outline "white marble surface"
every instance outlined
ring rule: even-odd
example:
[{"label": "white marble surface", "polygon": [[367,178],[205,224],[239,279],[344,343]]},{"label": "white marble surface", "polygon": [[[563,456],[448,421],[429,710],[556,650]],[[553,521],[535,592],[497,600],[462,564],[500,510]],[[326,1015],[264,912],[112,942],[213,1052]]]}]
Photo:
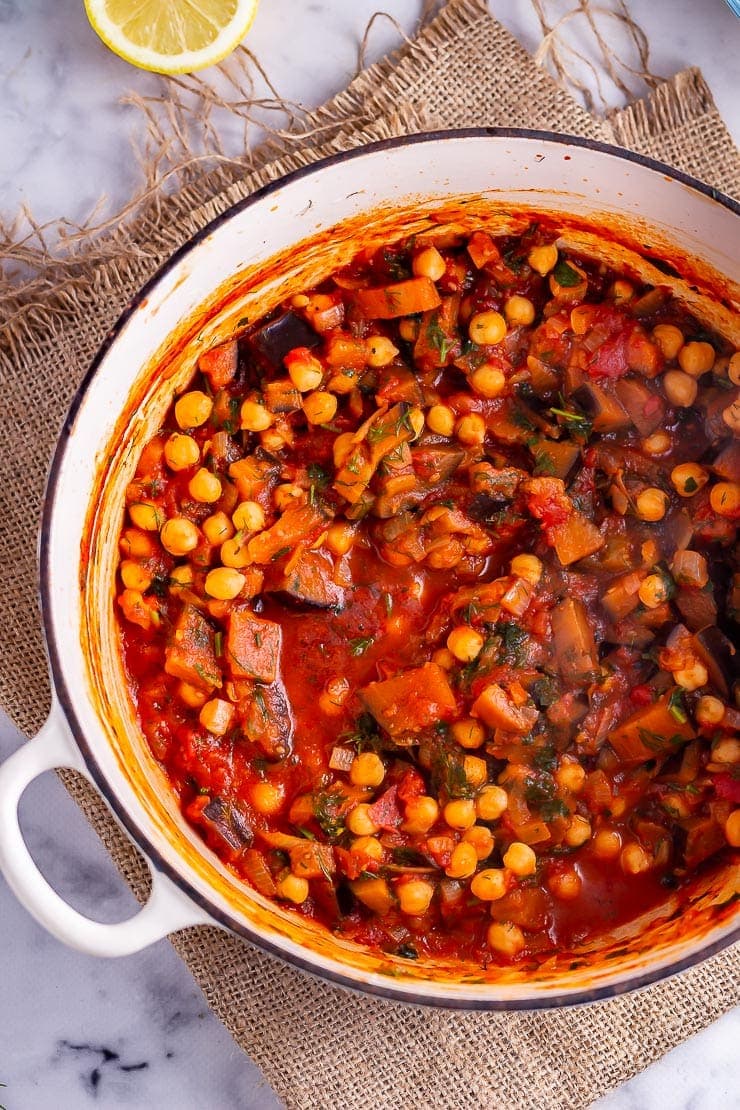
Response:
[{"label": "white marble surface", "polygon": [[[0,1083],[0,1101],[10,1110],[84,1110],[86,1106],[186,1110],[269,1110],[280,1105],[259,1074],[212,1015],[183,965],[164,941],[141,954],[118,961],[93,960],[62,948],[29,919],[0,879]],[[0,219],[11,220],[21,204],[29,204],[37,219],[84,220],[104,192],[111,213],[139,181],[139,169],[129,150],[131,137],[143,140],[144,122],[138,110],[119,104],[124,92],[156,93],[159,79],[133,70],[105,50],[86,25],[81,0],[0,0]],[[379,0],[263,0],[249,43],[262,60],[280,93],[312,107],[343,86],[354,71],[358,35]],[[133,904],[95,838],[52,775],[47,775],[29,789],[22,808],[24,830],[37,859],[58,889],[79,908],[107,921],[129,914]],[[740,1010],[736,1009],[598,1104],[600,1110],[731,1110],[740,1107]],[[651,38],[654,70],[667,76],[688,64],[700,65],[736,140],[740,139],[739,63],[740,25],[719,0],[672,0],[671,4],[632,0],[632,10]],[[540,38],[529,0],[500,0],[491,7],[528,48],[535,48]],[[420,0],[390,0],[385,6],[410,33],[421,7]],[[391,23],[380,20],[372,34],[371,59],[398,41]],[[0,718],[0,761],[22,741],[8,722]],[[222,122],[227,147],[237,149],[240,136]],[[563,10],[571,5],[555,0],[553,8]]]}]

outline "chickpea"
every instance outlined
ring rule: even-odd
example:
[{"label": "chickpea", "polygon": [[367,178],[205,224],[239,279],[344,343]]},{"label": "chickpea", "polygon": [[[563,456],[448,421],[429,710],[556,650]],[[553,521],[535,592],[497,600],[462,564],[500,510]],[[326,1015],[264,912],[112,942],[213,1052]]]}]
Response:
[{"label": "chickpea", "polygon": [[613,282],[609,291],[611,297],[616,304],[628,303],[634,296],[635,291],[633,285],[629,282],[622,279],[618,279]]},{"label": "chickpea", "polygon": [[736,848],[740,848],[740,807],[730,814],[725,823],[725,835],[729,845]]},{"label": "chickpea", "polygon": [[253,533],[261,530],[265,527],[266,519],[264,510],[258,502],[251,500],[239,502],[232,514],[232,521],[235,528],[240,531],[248,533]]},{"label": "chickpea", "polygon": [[432,432],[436,434],[449,437],[453,434],[456,420],[455,412],[447,406],[442,404],[437,404],[430,407],[427,413],[426,420],[427,425]]},{"label": "chickpea", "polygon": [[643,451],[652,456],[658,456],[663,454],[668,451],[671,445],[671,439],[667,432],[659,431],[648,436],[642,440],[641,446]]},{"label": "chickpea", "polygon": [[245,576],[235,569],[226,567],[220,567],[212,570],[207,574],[205,581],[205,589],[209,596],[217,600],[226,601],[235,599],[243,588],[246,581]]},{"label": "chickpea", "polygon": [[452,828],[463,831],[471,827],[475,824],[476,816],[475,806],[473,801],[469,799],[456,799],[449,802],[444,806],[443,813],[445,822]]},{"label": "chickpea", "polygon": [[712,345],[706,342],[690,341],[681,348],[678,354],[678,361],[682,370],[693,378],[701,377],[705,373],[711,370],[715,363],[716,353]]},{"label": "chickpea", "polygon": [[363,752],[358,755],[353,762],[350,771],[350,781],[357,786],[376,788],[382,783],[385,776],[385,767],[381,758],[375,752]]},{"label": "chickpea", "polygon": [[551,273],[548,282],[550,290],[554,298],[567,304],[585,298],[588,286],[588,278],[584,271],[577,265],[570,260],[566,260],[565,265],[578,280],[570,277],[567,283],[562,284],[558,278],[560,271],[559,267],[555,272]]},{"label": "chickpea", "polygon": [[479,825],[474,825],[463,833],[462,840],[473,845],[476,852],[477,859],[480,861],[488,858],[493,850],[495,841],[492,833],[487,827]]},{"label": "chickpea", "polygon": [[501,395],[506,386],[506,378],[502,370],[489,364],[483,364],[474,370],[470,376],[470,385],[478,395],[488,399],[493,399]]},{"label": "chickpea", "polygon": [[676,683],[684,689],[690,692],[707,684],[709,678],[707,668],[699,660],[695,660],[692,664],[673,672],[673,676]]},{"label": "chickpea", "polygon": [[475,810],[479,819],[485,821],[497,821],[508,807],[508,795],[502,787],[495,785],[487,785],[482,788],[475,801]]},{"label": "chickpea", "polygon": [[727,481],[722,481],[715,484],[710,491],[710,503],[714,512],[723,517],[734,518],[740,509],[740,483]]},{"label": "chickpea", "polygon": [[240,425],[242,430],[253,432],[261,432],[270,428],[274,421],[274,416],[263,404],[256,400],[248,399],[242,403],[240,414]]},{"label": "chickpea", "polygon": [[365,803],[360,803],[349,813],[346,820],[346,824],[350,832],[358,836],[371,836],[379,831],[379,827],[372,819],[370,815],[370,806]]},{"label": "chickpea", "polygon": [[194,573],[193,568],[189,565],[181,565],[173,568],[169,576],[169,587],[171,591],[175,592],[180,589],[191,589],[194,581]]},{"label": "chickpea", "polygon": [[349,694],[350,687],[348,679],[338,676],[329,680],[319,698],[319,709],[328,716],[340,716],[343,706]]},{"label": "chickpea", "polygon": [[303,402],[303,411],[308,422],[313,425],[329,424],[336,414],[338,405],[336,396],[328,392],[322,391],[316,391],[306,396]]},{"label": "chickpea", "polygon": [[307,499],[307,495],[305,490],[295,483],[284,483],[277,486],[273,492],[272,500],[276,509],[281,512],[285,511],[291,504],[303,504]]},{"label": "chickpea", "polygon": [[160,540],[164,549],[174,556],[184,556],[197,547],[200,540],[200,533],[197,527],[188,519],[182,516],[174,516],[164,523],[160,532]]},{"label": "chickpea", "polygon": [[469,750],[474,750],[480,748],[483,744],[485,740],[485,731],[482,725],[476,720],[472,718],[465,718],[454,723],[451,727],[451,734],[458,744],[462,747]]},{"label": "chickpea", "polygon": [[267,816],[276,815],[283,807],[285,800],[285,792],[283,787],[270,782],[257,782],[252,787],[250,793],[250,800],[253,807],[257,812]]},{"label": "chickpea", "polygon": [[456,661],[455,658],[449,650],[445,647],[435,651],[432,656],[432,661],[445,670],[449,670],[454,666]]},{"label": "chickpea", "polygon": [[441,278],[446,271],[446,264],[442,255],[433,245],[422,250],[412,259],[412,270],[415,276],[426,277],[435,282]]},{"label": "chickpea", "polygon": [[392,363],[399,352],[397,347],[388,338],[378,335],[368,337],[365,341],[366,356],[368,365],[372,368],[381,368]]},{"label": "chickpea", "polygon": [[448,877],[461,879],[470,877],[475,872],[478,861],[477,854],[473,845],[461,840],[455,847],[452,852],[449,865],[445,868],[445,873]]},{"label": "chickpea", "polygon": [[740,386],[740,351],[736,351],[730,358],[728,364],[728,376],[733,385]]},{"label": "chickpea", "polygon": [[622,849],[620,856],[620,866],[625,873],[635,875],[650,870],[653,865],[653,859],[637,842],[631,842]]},{"label": "chickpea", "polygon": [[638,596],[640,601],[646,608],[653,609],[659,606],[668,599],[669,595],[668,585],[665,578],[659,574],[653,574],[646,577],[642,582],[638,590]]},{"label": "chickpea", "polygon": [[133,502],[128,507],[129,516],[133,524],[143,531],[147,531],[151,532],[159,530],[164,522],[164,513],[159,507],[149,502]]},{"label": "chickpea", "polygon": [[119,545],[121,552],[129,558],[140,559],[150,558],[155,552],[155,543],[146,531],[141,531],[134,528],[126,528],[123,533]]},{"label": "chickpea", "polygon": [[510,297],[506,302],[504,308],[504,314],[509,325],[513,327],[520,326],[528,326],[534,321],[535,315],[535,309],[534,305],[530,299],[521,295],[515,294]]},{"label": "chickpea", "polygon": [[200,458],[200,449],[197,443],[191,436],[175,432],[169,437],[164,446],[164,458],[170,469],[177,472],[196,465]]},{"label": "chickpea", "polygon": [[678,355],[684,343],[684,336],[680,329],[674,325],[660,324],[654,327],[652,331],[652,338],[657,344],[666,360],[669,361],[674,360]]},{"label": "chickpea", "polygon": [[533,247],[529,252],[527,261],[531,268],[542,276],[546,275],[553,269],[557,262],[558,258],[558,251],[555,244],[550,244]]},{"label": "chickpea", "polygon": [[571,901],[577,898],[581,892],[582,882],[580,875],[573,867],[565,870],[555,872],[548,877],[547,882],[548,888],[555,897],[562,901]]},{"label": "chickpea", "polygon": [[525,877],[533,874],[536,870],[537,862],[535,853],[530,846],[521,842],[515,841],[509,847],[502,857],[506,868],[518,877]]},{"label": "chickpea", "polygon": [[396,892],[401,912],[411,916],[422,916],[428,909],[434,893],[434,886],[428,881],[421,879],[414,879],[396,886]]},{"label": "chickpea", "polygon": [[213,503],[220,499],[222,492],[222,483],[218,477],[205,468],[200,468],[190,480],[188,490],[194,500],[200,503]]},{"label": "chickpea", "polygon": [[294,386],[302,393],[307,393],[318,388],[323,380],[324,371],[321,362],[306,348],[296,348],[285,356],[284,362],[288,370],[289,376]]},{"label": "chickpea", "polygon": [[305,902],[308,897],[310,888],[308,880],[303,877],[288,874],[281,879],[276,885],[276,893],[279,898],[298,904]]},{"label": "chickpea", "polygon": [[561,788],[573,794],[579,793],[582,790],[585,783],[586,773],[580,763],[567,761],[561,764],[556,771],[554,776],[557,783]]},{"label": "chickpea", "polygon": [[543,565],[541,560],[536,556],[532,554],[522,554],[514,557],[510,563],[510,570],[512,575],[523,579],[532,585],[537,586],[542,576],[543,570]]},{"label": "chickpea", "polygon": [[383,860],[384,856],[384,850],[382,844],[375,837],[369,836],[360,836],[354,840],[351,846],[350,851],[357,855],[364,855],[379,862]]},{"label": "chickpea", "polygon": [[355,536],[355,531],[353,527],[350,523],[338,521],[331,525],[327,531],[326,540],[326,545],[333,554],[340,556],[347,554],[354,544]]},{"label": "chickpea", "polygon": [[681,497],[691,497],[705,486],[709,479],[709,473],[700,465],[693,463],[683,463],[673,468],[670,475],[672,484]]},{"label": "chickpea", "polygon": [[640,520],[648,522],[656,522],[662,520],[667,510],[669,502],[667,496],[662,490],[655,487],[649,487],[639,493],[635,501],[636,514]]},{"label": "chickpea", "polygon": [[506,335],[507,329],[506,321],[500,313],[490,310],[473,314],[470,320],[468,327],[469,338],[478,345],[495,345],[502,341]]},{"label": "chickpea", "polygon": [[215,546],[219,545],[234,535],[234,528],[230,519],[224,512],[220,511],[213,514],[204,520],[201,526],[203,532],[209,543]]},{"label": "chickpea", "polygon": [[725,706],[719,698],[709,695],[699,697],[695,711],[695,716],[698,723],[705,726],[711,726],[720,724],[724,717],[725,713]]},{"label": "chickpea", "polygon": [[484,418],[478,413],[470,413],[460,418],[455,429],[455,434],[462,444],[466,446],[475,446],[480,445],[484,442],[486,434],[486,428]]},{"label": "chickpea", "polygon": [[740,762],[740,739],[731,736],[727,736],[719,739],[713,746],[711,756],[714,763],[735,764]]},{"label": "chickpea", "polygon": [[564,842],[570,847],[580,847],[590,839],[592,830],[590,822],[581,815],[576,814],[572,816],[568,824],[564,837]]},{"label": "chickpea", "polygon": [[509,882],[507,872],[503,869],[489,868],[481,871],[473,877],[470,886],[472,894],[481,901],[491,902],[499,900],[507,893]]},{"label": "chickpea", "polygon": [[691,407],[695,402],[698,391],[697,382],[687,374],[680,370],[669,370],[663,376],[663,386],[665,394],[671,404],[680,407]]},{"label": "chickpea", "polygon": [[435,824],[439,816],[439,805],[433,797],[426,795],[422,795],[409,799],[405,806],[405,819],[403,827],[406,831],[414,833],[425,833]]},{"label": "chickpea", "polygon": [[608,828],[602,828],[595,833],[593,839],[593,850],[595,855],[601,859],[615,859],[620,853],[622,845],[622,840],[621,836],[617,830]]},{"label": "chickpea", "polygon": [[151,572],[137,562],[130,560],[123,560],[120,564],[119,569],[123,585],[128,589],[134,590],[144,593],[150,586],[152,582],[153,576]]},{"label": "chickpea", "polygon": [[219,698],[212,698],[203,705],[199,715],[199,723],[215,736],[224,736],[232,725],[235,715],[235,707],[229,702]]},{"label": "chickpea", "polygon": [[246,538],[238,534],[222,543],[220,550],[220,559],[224,566],[236,569],[242,569],[252,564],[251,556],[249,554]]},{"label": "chickpea", "polygon": [[470,663],[477,657],[481,650],[485,641],[483,636],[469,625],[461,625],[451,631],[447,638],[447,647],[457,660],[463,663]]},{"label": "chickpea", "polygon": [[514,924],[509,922],[503,923],[493,922],[487,932],[487,942],[489,947],[500,954],[512,959],[519,955],[525,947],[525,939],[522,930]]},{"label": "chickpea", "polygon": [[177,401],[175,405],[175,418],[180,429],[185,430],[203,425],[210,417],[213,406],[211,398],[201,391],[195,390],[183,394]]},{"label": "chickpea", "polygon": [[183,681],[179,683],[177,690],[179,697],[189,708],[198,709],[202,708],[208,699],[208,695],[201,689],[189,683]]}]

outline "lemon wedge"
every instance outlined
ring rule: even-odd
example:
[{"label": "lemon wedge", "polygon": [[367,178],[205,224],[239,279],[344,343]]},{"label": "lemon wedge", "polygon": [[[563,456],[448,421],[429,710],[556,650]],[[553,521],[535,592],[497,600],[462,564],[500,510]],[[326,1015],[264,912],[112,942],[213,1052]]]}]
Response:
[{"label": "lemon wedge", "polygon": [[166,74],[187,73],[215,64],[235,49],[251,27],[259,0],[85,0],[85,8],[92,27],[107,46],[122,58],[140,68]]}]

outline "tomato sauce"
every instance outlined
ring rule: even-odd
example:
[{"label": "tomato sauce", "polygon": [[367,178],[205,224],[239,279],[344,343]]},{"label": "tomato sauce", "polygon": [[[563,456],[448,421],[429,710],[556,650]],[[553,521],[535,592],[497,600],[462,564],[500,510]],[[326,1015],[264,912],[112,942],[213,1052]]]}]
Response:
[{"label": "tomato sauce", "polygon": [[740,846],[740,749],[735,640],[740,597],[736,538],[740,516],[739,355],[659,288],[561,249],[535,224],[521,236],[493,238],[483,228],[464,238],[399,242],[358,259],[317,289],[296,292],[268,319],[200,356],[189,390],[174,402],[160,432],[145,448],[127,493],[116,603],[124,664],[141,728],[190,821],[224,862],[257,890],[359,944],[404,957],[457,957],[479,966],[567,954],[649,911]]}]

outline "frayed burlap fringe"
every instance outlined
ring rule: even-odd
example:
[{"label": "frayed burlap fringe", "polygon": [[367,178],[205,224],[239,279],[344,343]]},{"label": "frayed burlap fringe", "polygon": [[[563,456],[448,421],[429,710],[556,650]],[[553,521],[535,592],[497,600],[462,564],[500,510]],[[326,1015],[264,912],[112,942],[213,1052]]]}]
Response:
[{"label": "frayed burlap fringe", "polygon": [[[205,89],[185,81],[170,107],[149,104],[156,163],[145,202],[126,225],[92,239],[73,233],[68,257],[50,261],[38,242],[22,245],[14,263],[38,268],[27,288],[0,291],[0,380],[3,384],[4,448],[0,453],[0,563],[2,567],[0,701],[17,724],[28,734],[40,727],[50,702],[47,669],[36,599],[35,536],[47,463],[69,401],[105,334],[135,291],[165,258],[217,214],[265,182],[327,154],[427,126],[530,126],[618,141],[684,168],[723,190],[738,193],[738,157],[700,75],[694,70],[655,90],[644,102],[604,120],[594,119],[559,86],[488,13],[483,0],[453,0],[395,55],[365,70],[329,104],[305,116],[294,105],[261,151],[231,160],[214,146],[215,120],[197,150],[189,137]],[[187,930],[171,938],[213,1008],[290,1108],[297,1110],[427,1110],[477,1110],[498,1105],[517,1110],[579,1110],[733,1006],[738,996],[740,953],[738,947],[649,990],[572,1012],[481,1014],[424,1011],[349,994],[305,976],[232,935],[210,928]],[[80,776],[65,771],[64,783],[92,824],[139,900],[147,898],[148,869],[95,791]],[[242,58],[233,72],[233,103],[248,129],[254,125],[253,110]],[[223,98],[211,111],[229,110],[230,100]],[[189,153],[179,178],[177,162]]]}]

